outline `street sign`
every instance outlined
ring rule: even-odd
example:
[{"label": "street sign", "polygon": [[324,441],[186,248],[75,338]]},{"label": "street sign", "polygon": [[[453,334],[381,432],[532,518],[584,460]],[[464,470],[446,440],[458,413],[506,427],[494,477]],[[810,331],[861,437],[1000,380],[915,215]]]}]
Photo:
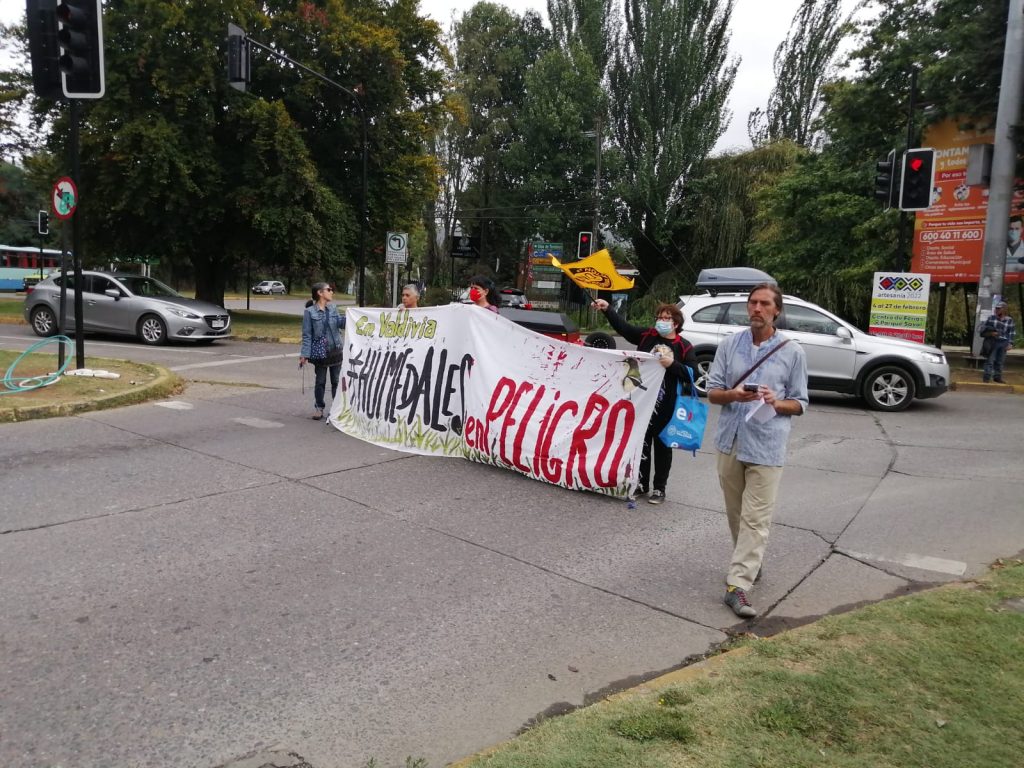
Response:
[{"label": "street sign", "polygon": [[52,205],[55,215],[59,218],[63,220],[69,219],[73,214],[78,204],[78,193],[77,188],[73,180],[69,177],[62,177],[54,184],[52,196]]},{"label": "street sign", "polygon": [[408,258],[408,233],[387,232],[386,255],[386,263],[391,264],[406,265]]},{"label": "street sign", "polygon": [[455,258],[476,258],[479,253],[479,239],[468,235],[461,235],[453,237],[450,252],[450,257]]}]

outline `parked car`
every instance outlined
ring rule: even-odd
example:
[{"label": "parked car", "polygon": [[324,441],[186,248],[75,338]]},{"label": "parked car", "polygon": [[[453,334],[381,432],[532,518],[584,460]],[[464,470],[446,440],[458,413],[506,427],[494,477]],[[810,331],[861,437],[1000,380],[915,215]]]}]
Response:
[{"label": "parked car", "polygon": [[251,287],[252,293],[257,294],[280,294],[284,295],[287,291],[285,286],[281,281],[265,280]]},{"label": "parked car", "polygon": [[[900,411],[908,407],[913,400],[937,397],[947,390],[950,379],[949,365],[941,349],[895,338],[868,335],[817,305],[792,296],[784,296],[784,310],[776,326],[805,350],[810,389],[833,391],[862,396],[873,410]],[[698,362],[696,385],[701,394],[706,392],[708,376],[715,352],[722,339],[749,326],[746,304],[748,291],[681,296],[679,306],[684,316],[684,336],[694,347]]]},{"label": "parked car", "polygon": [[514,288],[507,287],[499,290],[500,306],[502,308],[508,307],[518,309],[531,310],[533,306],[526,296],[524,291]]},{"label": "parked car", "polygon": [[[226,309],[211,303],[182,297],[171,288],[152,278],[129,274],[84,271],[82,275],[83,331],[136,336],[145,344],[158,345],[173,339],[206,343],[231,336],[231,319]],[[26,298],[24,308],[25,319],[38,336],[51,336],[57,332],[61,283],[67,280],[65,329],[74,327],[74,300],[76,287],[73,274],[65,276],[57,274],[40,281]]]}]

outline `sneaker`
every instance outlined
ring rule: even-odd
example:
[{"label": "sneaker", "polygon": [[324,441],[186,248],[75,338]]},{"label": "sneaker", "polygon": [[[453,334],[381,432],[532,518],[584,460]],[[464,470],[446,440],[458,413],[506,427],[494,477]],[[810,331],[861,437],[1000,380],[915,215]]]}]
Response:
[{"label": "sneaker", "polygon": [[656,505],[661,504],[665,501],[665,495],[664,491],[659,490],[655,489],[656,490],[651,491],[650,496],[648,499],[648,503]]},{"label": "sneaker", "polygon": [[989,383],[991,380],[989,376],[983,376],[983,383]]},{"label": "sneaker", "polygon": [[751,618],[757,616],[757,611],[750,603],[744,590],[738,588],[733,586],[729,586],[724,600],[725,604],[729,606],[738,617],[745,618]]},{"label": "sneaker", "polygon": [[1004,384],[1005,382],[1003,378],[998,376],[995,376],[993,380],[994,382]]},{"label": "sneaker", "polygon": [[316,420],[320,420],[322,418],[323,414],[323,410],[321,409],[316,409],[313,414],[312,419]]}]

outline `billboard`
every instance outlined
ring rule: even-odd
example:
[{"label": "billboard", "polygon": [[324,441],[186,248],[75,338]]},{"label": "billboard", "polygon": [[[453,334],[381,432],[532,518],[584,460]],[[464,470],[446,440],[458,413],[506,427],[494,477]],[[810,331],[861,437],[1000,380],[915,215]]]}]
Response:
[{"label": "billboard", "polygon": [[[936,149],[936,169],[931,208],[916,213],[914,231],[912,272],[928,273],[934,282],[970,283],[977,282],[981,271],[988,192],[987,188],[967,185],[966,179],[969,145],[993,142],[993,132],[959,128],[959,120],[949,119],[926,128],[922,144]],[[1024,247],[1021,243],[1021,217],[1024,212],[1024,182],[1015,185],[1010,219],[1007,223],[1007,256],[1006,283],[1020,283],[1024,278]]]},{"label": "billboard", "polygon": [[894,337],[921,343],[925,342],[930,281],[928,274],[874,272],[869,331],[871,335]]}]

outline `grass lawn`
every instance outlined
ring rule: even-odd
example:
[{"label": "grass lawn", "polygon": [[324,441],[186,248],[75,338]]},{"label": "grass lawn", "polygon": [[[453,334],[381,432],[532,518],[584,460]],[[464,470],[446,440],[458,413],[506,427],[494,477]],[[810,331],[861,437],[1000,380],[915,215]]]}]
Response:
[{"label": "grass lawn", "polygon": [[[10,375],[10,383],[5,376],[4,386],[0,386],[0,422],[21,420],[27,416],[18,410],[42,405],[61,410],[40,415],[63,415],[68,412],[125,405],[169,395],[181,387],[181,379],[174,375],[155,388],[144,386],[156,382],[160,377],[160,370],[152,365],[86,356],[85,367],[120,374],[120,378],[116,379],[70,376],[63,376],[51,385],[23,392],[11,391],[14,386],[30,386],[31,382],[18,381],[23,378],[43,375],[58,370],[57,344],[53,343],[41,351],[24,357],[13,371],[8,370],[19,356],[18,352],[0,350],[0,370]],[[71,359],[68,369],[75,369],[74,350],[72,346],[66,352]]]},{"label": "grass lawn", "polygon": [[232,326],[232,334],[238,338],[276,338],[297,340],[301,338],[301,316],[249,310],[231,310]]},{"label": "grass lawn", "polygon": [[689,670],[667,676],[667,687],[641,689],[545,722],[492,752],[459,763],[459,768],[659,768],[692,766],[702,768],[788,768],[832,766],[847,768],[1007,768],[1021,766],[1019,731],[1024,689],[1024,563],[1001,564],[977,583],[957,584],[885,602],[837,616],[767,639],[749,637],[736,642],[740,651],[715,660],[710,674]]},{"label": "grass lawn", "polygon": [[24,304],[24,296],[2,296],[0,299],[0,320],[10,322],[13,320],[22,320]]}]

